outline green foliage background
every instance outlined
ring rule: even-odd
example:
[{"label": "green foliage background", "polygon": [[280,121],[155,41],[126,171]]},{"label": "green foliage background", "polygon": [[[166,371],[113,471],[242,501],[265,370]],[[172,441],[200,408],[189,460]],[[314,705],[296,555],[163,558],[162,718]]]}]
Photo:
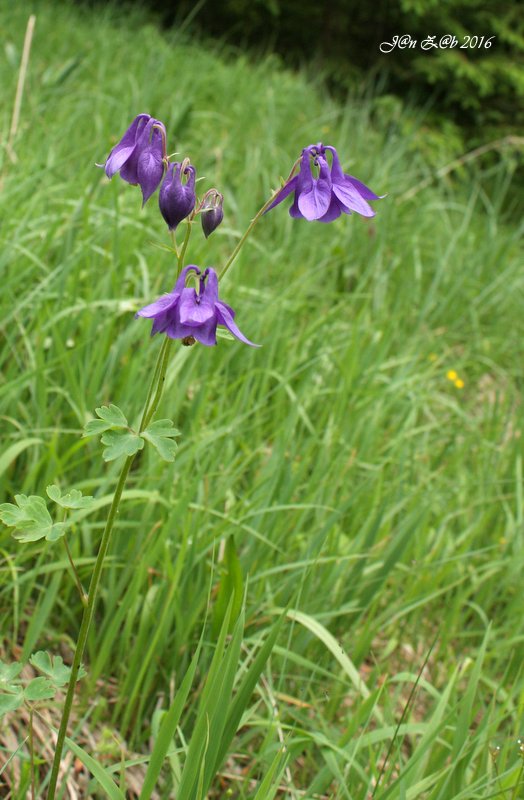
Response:
[{"label": "green foliage background", "polygon": [[[220,37],[231,44],[274,50],[279,53],[287,63],[322,71],[340,92],[360,83],[378,83],[382,92],[392,92],[424,104],[430,99],[437,115],[444,115],[465,128],[479,141],[494,133],[494,128],[503,126],[515,131],[521,130],[524,119],[524,17],[519,3],[501,0],[491,3],[480,0],[384,0],[371,4],[350,0],[332,0],[327,4],[310,0],[227,0],[219,3],[166,2],[162,0],[150,0],[149,5],[159,11],[167,22],[176,26],[185,20],[209,34]],[[379,44],[401,34],[408,34],[419,43],[432,34],[438,41],[445,34],[455,35],[462,45],[465,36],[494,37],[491,48],[419,49],[395,50],[388,55],[380,54]]]},{"label": "green foliage background", "polygon": [[[5,149],[28,8],[0,0],[0,22],[8,33],[0,59],[0,81],[8,101],[2,116],[0,219],[0,356],[0,500],[11,501],[15,493],[42,494],[49,483],[95,496],[95,504],[79,517],[70,548],[86,584],[120,465],[102,463],[100,444],[80,435],[97,406],[114,402],[136,421],[160,344],[134,312],[174,285],[174,263],[154,199],[141,211],[139,191],[96,169],[137,112],[147,111],[166,122],[171,149],[191,157],[206,189],[215,184],[225,195],[225,222],[209,240],[193,236],[189,258],[199,265],[222,265],[254,215],[306,144],[322,139],[337,145],[344,167],[386,196],[370,224],[355,215],[326,226],[291,220],[282,205],[264,218],[220,289],[247,335],[264,346],[256,351],[225,340],[216,348],[175,348],[158,417],[171,417],[181,432],[176,462],[165,465],[150,447],[140,455],[124,497],[86,656],[77,737],[87,725],[97,741],[89,750],[116,774],[149,755],[160,715],[181,682],[206,625],[198,671],[162,774],[164,797],[176,787],[217,641],[212,631],[225,564],[218,556],[233,534],[237,558],[226,556],[247,585],[242,657],[249,663],[281,608],[290,606],[276,647],[210,795],[252,798],[285,741],[290,760],[281,780],[289,796],[368,799],[392,746],[376,799],[507,798],[519,779],[522,762],[516,745],[524,710],[522,583],[524,564],[523,424],[522,215],[513,182],[517,161],[509,149],[438,171],[460,154],[460,138],[437,131],[396,100],[352,93],[335,101],[318,78],[280,68],[275,59],[236,55],[224,46],[202,47],[176,29],[161,32],[148,16],[41,1],[31,4],[37,20],[13,161]],[[18,544],[3,527],[0,531],[0,636],[7,661],[44,648],[69,662],[82,608],[61,543]],[[435,639],[415,700],[402,718],[413,685]],[[465,383],[461,390],[447,375],[454,369]],[[496,766],[489,753],[500,743],[501,753]],[[28,762],[22,757],[21,799]]]}]

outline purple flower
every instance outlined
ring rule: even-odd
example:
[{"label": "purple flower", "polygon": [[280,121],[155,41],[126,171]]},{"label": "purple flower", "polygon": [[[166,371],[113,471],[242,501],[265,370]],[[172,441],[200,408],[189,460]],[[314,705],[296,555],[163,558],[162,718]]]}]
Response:
[{"label": "purple flower", "polygon": [[[366,217],[371,217],[376,214],[367,201],[381,199],[359,180],[343,172],[336,149],[331,146],[325,146],[320,143],[304,148],[301,155],[299,172],[288,180],[266,210],[266,213],[280,203],[294,191],[294,200],[289,210],[291,217],[330,222],[339,217],[342,212],[349,214],[355,212]],[[326,157],[327,152],[332,153],[331,168]],[[312,164],[316,171],[312,172]]]},{"label": "purple flower", "polygon": [[206,238],[219,226],[223,219],[223,195],[215,189],[211,189],[206,194],[203,199],[199,212],[201,215],[201,222],[203,231]]},{"label": "purple flower", "polygon": [[[196,202],[195,183],[196,170],[186,158],[182,163],[170,163],[159,193],[159,205],[162,215],[170,230],[175,230],[179,223],[192,212]],[[185,184],[182,184],[181,174],[188,176]]]},{"label": "purple flower", "polygon": [[[216,345],[216,333],[217,325],[225,326],[236,338],[246,344],[258,347],[243,335],[234,322],[235,313],[232,308],[218,299],[218,278],[214,269],[208,268],[202,272],[196,265],[188,265],[182,271],[172,292],[163,296],[153,303],[143,308],[135,315],[153,319],[152,335],[163,332],[171,339],[194,339],[207,346]],[[189,272],[194,272],[199,278],[199,289],[184,286]]]},{"label": "purple flower", "polygon": [[111,151],[104,165],[107,177],[111,179],[118,170],[122,179],[133,185],[139,184],[142,189],[143,205],[157,189],[163,177],[164,167],[166,132],[163,123],[147,114],[141,114],[136,117],[119,142]]}]

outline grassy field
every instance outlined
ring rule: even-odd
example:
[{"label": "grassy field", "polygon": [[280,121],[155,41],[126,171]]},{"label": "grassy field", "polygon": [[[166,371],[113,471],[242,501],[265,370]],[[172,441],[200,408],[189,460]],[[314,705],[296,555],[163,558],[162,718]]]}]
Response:
[{"label": "grassy field", "polygon": [[[130,798],[138,796],[163,711],[170,706],[204,631],[197,671],[156,789],[156,798],[203,797],[197,784],[184,795],[177,789],[217,640],[217,585],[224,574],[223,545],[233,534],[245,588],[245,620],[235,686],[286,608],[276,642],[207,797],[438,800],[524,797],[523,754],[519,749],[524,699],[522,422],[523,274],[519,241],[523,225],[511,184],[514,162],[508,153],[469,164],[426,183],[438,169],[460,155],[415,114],[359,94],[336,103],[312,76],[290,74],[271,57],[260,62],[185,40],[182,32],[162,33],[138,16],[76,10],[64,3],[1,3],[0,13],[5,45],[0,61],[2,93],[1,242],[0,498],[5,503],[17,492],[43,495],[51,482],[96,496],[96,509],[80,518],[70,544],[82,581],[87,584],[120,464],[103,464],[99,442],[80,437],[96,406],[116,402],[132,421],[139,415],[161,342],[133,312],[173,286],[175,269],[167,232],[154,198],[141,211],[139,191],[97,169],[136,113],[147,112],[166,122],[171,150],[190,156],[206,189],[216,185],[225,195],[225,221],[210,239],[192,236],[188,261],[202,265],[223,265],[247,225],[306,144],[319,141],[336,145],[346,168],[382,195],[373,222],[346,216],[327,226],[290,218],[282,205],[263,218],[223,283],[222,295],[237,311],[238,325],[261,350],[222,340],[217,348],[175,346],[159,416],[172,418],[181,432],[178,458],[171,466],[144,450],[128,482],[88,644],[72,736]],[[44,648],[70,663],[82,609],[62,544],[19,544],[5,527],[0,530],[0,629],[3,660],[23,660]],[[13,713],[0,722],[0,760],[2,797],[30,797],[27,718]],[[25,27],[30,11],[37,16],[14,158],[5,152]],[[38,795],[44,798],[51,748],[45,720],[57,727],[61,705],[50,703],[35,719]],[[111,797],[74,761],[62,797]],[[204,775],[209,729],[193,764]]]}]

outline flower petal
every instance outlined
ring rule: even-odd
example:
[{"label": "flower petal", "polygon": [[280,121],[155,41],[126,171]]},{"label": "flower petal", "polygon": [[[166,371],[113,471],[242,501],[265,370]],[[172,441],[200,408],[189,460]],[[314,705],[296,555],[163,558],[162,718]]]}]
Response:
[{"label": "flower petal", "polygon": [[223,325],[239,340],[248,345],[255,347],[260,347],[260,345],[255,344],[246,338],[241,332],[235,323],[229,309],[220,301],[216,303],[215,310],[217,320],[219,324]]},{"label": "flower petal", "polygon": [[179,293],[172,293],[166,294],[154,302],[145,306],[137,312],[135,316],[139,316],[147,318],[154,317],[171,309],[176,303],[179,298]]},{"label": "flower petal", "polygon": [[155,334],[164,332],[169,325],[170,317],[169,313],[162,313],[157,316],[153,319],[153,323],[151,332],[151,336],[155,335]]},{"label": "flower petal", "polygon": [[209,267],[204,272],[200,280],[201,281],[200,288],[200,293],[201,297],[214,306],[218,299],[218,277],[216,272],[213,268]]},{"label": "flower petal", "polygon": [[336,197],[332,197],[328,210],[323,216],[318,219],[319,222],[328,223],[333,221],[338,218],[341,214],[341,209],[340,204]]},{"label": "flower petal", "polygon": [[197,328],[192,329],[192,334],[197,341],[206,346],[215,346],[217,343],[216,335],[217,321],[215,314],[212,319],[206,323]]},{"label": "flower petal", "polygon": [[185,286],[185,282],[187,278],[188,272],[194,272],[198,276],[202,273],[198,266],[190,264],[183,268],[176,282],[173,292],[181,294]]},{"label": "flower petal", "polygon": [[298,205],[298,201],[299,195],[297,193],[292,204],[289,209],[289,215],[294,218],[299,219],[303,219],[304,217],[300,211]]},{"label": "flower petal", "polygon": [[285,184],[277,194],[272,202],[264,212],[264,214],[279,204],[292,192],[296,189],[298,178],[296,174],[292,179]]},{"label": "flower petal", "polygon": [[329,207],[331,200],[331,185],[325,180],[318,179],[313,181],[313,186],[309,192],[301,194],[298,198],[298,209],[306,220],[310,221],[318,219],[326,213]]},{"label": "flower petal", "polygon": [[134,144],[127,147],[118,147],[118,149],[114,148],[111,152],[105,163],[105,172],[108,178],[112,178],[115,173],[119,171],[132,154],[135,148]]},{"label": "flower petal", "polygon": [[158,187],[162,179],[164,170],[164,164],[162,158],[150,148],[140,153],[137,166],[137,179],[142,191],[144,205]]},{"label": "flower petal", "polygon": [[142,130],[146,124],[151,119],[149,114],[139,114],[135,118],[118,143],[112,149],[105,163],[105,171],[108,178],[111,178],[124,164],[132,154]]},{"label": "flower petal", "polygon": [[184,325],[199,327],[215,317],[215,313],[214,306],[198,295],[193,288],[188,288],[183,290],[178,308],[179,308],[180,322]]},{"label": "flower petal", "polygon": [[319,166],[319,178],[311,178],[311,187],[308,191],[304,192],[297,191],[298,199],[298,209],[307,220],[316,220],[323,216],[328,210],[331,200],[331,180],[329,167],[325,158],[320,155],[316,157],[315,161]]},{"label": "flower petal", "polygon": [[354,211],[366,217],[373,217],[376,213],[363,198],[351,182],[344,177],[343,179],[337,178],[333,180],[333,193],[342,205],[343,210],[348,211]]},{"label": "flower petal", "polygon": [[376,195],[372,190],[363,183],[353,176],[346,174],[345,173],[344,177],[351,182],[354,187],[362,197],[366,200],[374,200],[383,199],[386,195],[380,196]]}]

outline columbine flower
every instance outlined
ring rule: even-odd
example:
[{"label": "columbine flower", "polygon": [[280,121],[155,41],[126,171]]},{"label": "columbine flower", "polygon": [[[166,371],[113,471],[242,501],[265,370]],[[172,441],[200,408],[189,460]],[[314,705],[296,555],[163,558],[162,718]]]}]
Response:
[{"label": "columbine flower", "polygon": [[[304,148],[301,155],[299,172],[288,180],[266,210],[266,212],[282,202],[290,193],[295,192],[294,201],[289,210],[291,217],[330,222],[339,217],[342,212],[349,214],[355,212],[366,217],[374,216],[375,212],[366,201],[381,199],[360,181],[352,176],[343,173],[337,151],[333,146],[325,146],[320,143]],[[331,168],[326,158],[327,151],[332,154]],[[311,165],[319,172],[312,173]]]},{"label": "columbine flower", "polygon": [[[170,230],[175,230],[179,223],[191,213],[196,203],[195,182],[196,171],[186,158],[182,163],[170,163],[159,193],[159,205],[162,215]],[[187,182],[183,184],[181,178],[182,174],[187,176]]]},{"label": "columbine flower", "polygon": [[[182,271],[172,292],[163,296],[153,303],[143,308],[135,315],[153,319],[152,335],[163,332],[171,339],[187,339],[192,337],[204,345],[210,346],[216,345],[216,333],[217,325],[225,326],[236,338],[246,344],[258,347],[243,335],[234,322],[235,313],[232,308],[218,299],[218,278],[214,269],[208,268],[202,272],[196,265],[188,265]],[[184,285],[189,272],[194,272],[199,278],[198,291]]]},{"label": "columbine flower", "polygon": [[122,179],[131,184],[141,186],[144,204],[157,189],[163,177],[164,167],[166,132],[163,123],[147,114],[140,114],[134,120],[120,141],[111,151],[104,165],[107,177],[111,179],[118,170]]},{"label": "columbine flower", "polygon": [[206,238],[219,226],[223,219],[223,195],[215,189],[211,189],[206,194],[203,199],[199,212],[201,215],[201,222],[203,231]]}]

